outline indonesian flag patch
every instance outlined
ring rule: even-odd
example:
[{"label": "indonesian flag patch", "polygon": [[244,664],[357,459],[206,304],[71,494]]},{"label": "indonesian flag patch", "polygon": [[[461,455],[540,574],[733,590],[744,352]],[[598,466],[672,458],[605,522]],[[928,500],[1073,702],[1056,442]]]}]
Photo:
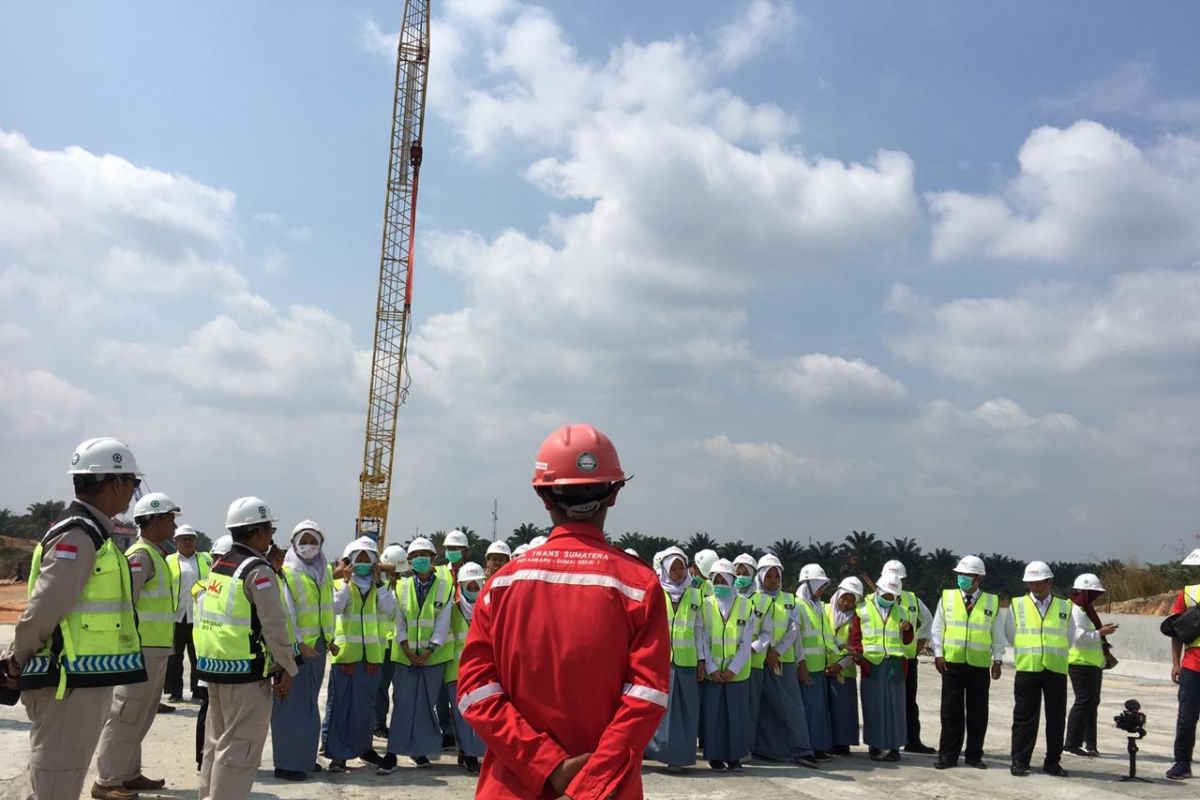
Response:
[{"label": "indonesian flag patch", "polygon": [[130,568],[132,573],[139,573],[143,571],[143,566],[141,562],[135,560],[135,561],[130,562]]},{"label": "indonesian flag patch", "polygon": [[267,576],[264,575],[254,580],[254,587],[259,590],[266,589],[272,585],[272,580]]},{"label": "indonesian flag patch", "polygon": [[75,560],[77,557],[78,548],[75,544],[59,543],[54,548],[54,555],[56,559],[62,559]]}]

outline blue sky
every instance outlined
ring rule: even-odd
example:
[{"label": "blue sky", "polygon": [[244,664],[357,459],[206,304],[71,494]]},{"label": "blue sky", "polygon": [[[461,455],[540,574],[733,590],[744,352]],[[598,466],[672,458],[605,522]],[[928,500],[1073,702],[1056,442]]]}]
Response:
[{"label": "blue sky", "polygon": [[[437,2],[417,266],[412,400],[402,413],[393,516],[397,531],[490,525],[491,498],[500,498],[502,530],[542,515],[525,482],[536,443],[558,422],[587,418],[611,432],[637,477],[612,518],[617,529],[767,541],[785,537],[839,538],[854,527],[965,551],[1000,549],[1031,558],[1088,555],[1161,559],[1196,537],[1200,443],[1196,430],[1200,232],[1200,72],[1191,38],[1200,14],[1192,4],[806,4],[783,1],[611,3]],[[233,496],[260,493],[288,520],[313,516],[344,542],[354,513],[389,128],[396,4],[129,4],[17,5],[0,36],[0,379],[15,388],[0,399],[0,446],[26,455],[23,473],[0,492],[0,505],[14,507],[63,492],[60,467],[79,438],[111,433],[129,439],[156,488],[172,493],[198,526],[214,530]]]}]

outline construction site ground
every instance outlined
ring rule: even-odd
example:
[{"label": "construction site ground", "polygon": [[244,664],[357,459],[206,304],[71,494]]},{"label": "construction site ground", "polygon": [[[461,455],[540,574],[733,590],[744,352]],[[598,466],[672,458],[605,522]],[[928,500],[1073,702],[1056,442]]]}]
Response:
[{"label": "construction site ground", "polygon": [[[670,775],[659,765],[644,766],[645,796],[662,800],[689,798],[860,798],[864,800],[979,797],[1002,798],[1054,797],[1058,800],[1122,798],[1195,798],[1200,781],[1171,782],[1162,777],[1170,762],[1176,711],[1176,692],[1164,663],[1125,662],[1105,677],[1099,739],[1102,758],[1086,759],[1067,754],[1063,759],[1070,778],[1053,778],[1037,773],[1042,751],[1040,744],[1034,756],[1034,774],[1022,779],[1008,775],[1008,757],[1012,702],[1012,669],[1008,666],[1002,679],[992,685],[986,758],[991,768],[985,771],[964,767],[943,771],[933,769],[934,757],[905,754],[898,765],[870,763],[863,746],[816,771],[778,764],[750,763],[743,774],[713,774],[702,761],[683,775]],[[392,776],[380,777],[366,765],[341,775],[322,774],[299,784],[273,778],[269,739],[252,798],[309,798],[334,795],[345,798],[463,798],[473,796],[475,780],[456,766],[452,751],[438,756],[432,769],[418,770],[404,763]],[[158,716],[144,746],[145,775],[168,779],[167,790],[141,793],[142,798],[194,797],[198,783],[193,755],[197,705],[185,702],[172,714]],[[28,722],[22,706],[0,707],[0,798],[23,797],[24,772],[28,761]],[[1126,739],[1111,723],[1126,698],[1138,698],[1148,718],[1148,736],[1140,743],[1139,773],[1154,779],[1154,784],[1118,782],[1127,770]],[[921,660],[920,705],[925,741],[937,745],[939,678],[930,659]],[[12,625],[0,625],[0,641],[11,641]]]}]

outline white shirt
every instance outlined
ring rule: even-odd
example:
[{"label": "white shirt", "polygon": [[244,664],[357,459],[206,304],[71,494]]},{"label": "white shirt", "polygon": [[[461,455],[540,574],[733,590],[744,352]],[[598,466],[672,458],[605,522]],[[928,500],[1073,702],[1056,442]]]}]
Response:
[{"label": "white shirt", "polygon": [[176,621],[192,624],[194,616],[194,609],[191,591],[196,582],[200,579],[197,554],[193,553],[191,557],[185,557],[177,555],[178,563],[180,570],[180,580]]},{"label": "white shirt", "polygon": [[[1071,646],[1075,646],[1079,642],[1091,642],[1099,640],[1100,636],[1083,610],[1073,605],[1071,615],[1068,620],[1067,639]],[[1015,636],[1015,628],[1014,615],[1010,613],[1005,617],[1006,637],[1009,643],[1013,643]],[[1030,594],[1043,619],[1054,595],[1049,595],[1042,601]],[[1019,598],[1015,598],[1013,602],[1018,602]]]},{"label": "white shirt", "polygon": [[[450,629],[453,607],[453,602],[445,605],[435,618],[434,630],[429,645],[435,648],[446,642]],[[400,610],[398,599],[393,598],[391,612],[385,611],[381,601],[380,614],[394,613],[396,623],[395,642],[408,642],[408,636],[407,621],[404,613]],[[407,599],[408,588],[404,581],[417,580],[414,576],[399,581],[397,588],[397,595],[403,592]],[[427,593],[425,601],[432,602],[432,598]],[[432,593],[434,587],[430,587],[429,592]],[[335,609],[337,601],[335,597]]]},{"label": "white shirt", "polygon": [[[1008,615],[1007,610],[997,606],[997,612],[992,622],[992,654],[993,662],[999,662],[1003,660],[1005,650],[1006,636],[1005,620]],[[945,615],[942,602],[940,598],[931,625],[930,643],[935,657],[944,657],[944,648],[943,644],[945,628]],[[961,593],[966,603],[971,606],[978,601],[981,591],[977,589],[971,593]]]}]

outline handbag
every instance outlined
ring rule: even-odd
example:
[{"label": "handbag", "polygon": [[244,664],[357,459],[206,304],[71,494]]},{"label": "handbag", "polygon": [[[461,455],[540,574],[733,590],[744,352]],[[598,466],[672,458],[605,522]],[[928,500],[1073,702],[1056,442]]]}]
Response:
[{"label": "handbag", "polygon": [[1169,616],[1161,623],[1160,630],[1163,634],[1171,637],[1186,645],[1200,637],[1200,605],[1192,605],[1182,613]]},{"label": "handbag", "polygon": [[1111,670],[1120,662],[1112,653],[1112,645],[1106,642],[1103,646],[1103,649],[1105,662],[1103,666],[1103,670]]}]

